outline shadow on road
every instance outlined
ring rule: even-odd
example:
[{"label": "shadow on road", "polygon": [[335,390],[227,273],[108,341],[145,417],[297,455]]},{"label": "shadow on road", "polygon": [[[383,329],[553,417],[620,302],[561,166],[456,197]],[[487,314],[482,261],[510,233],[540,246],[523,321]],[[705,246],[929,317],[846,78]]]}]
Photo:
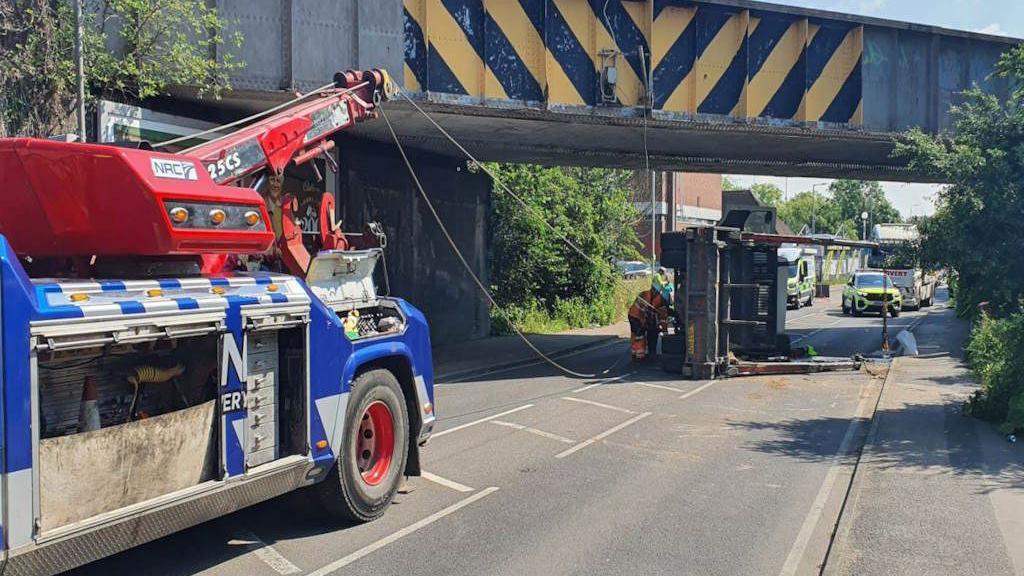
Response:
[{"label": "shadow on road", "polygon": [[[1019,450],[1012,450],[990,424],[962,415],[958,401],[944,404],[906,404],[898,409],[878,409],[868,429],[870,449],[861,462],[868,462],[877,470],[940,476],[953,475],[977,479],[980,493],[1007,488],[1024,488],[1024,464],[1021,460]],[[746,447],[761,452],[812,462],[836,459],[840,463],[854,463],[859,456],[858,450],[836,457],[836,435],[843,435],[852,420],[844,418],[820,417],[778,422],[735,422],[732,426],[750,431],[769,431],[774,437],[749,443]],[[924,424],[936,419],[943,422],[943,434],[934,438],[935,427]]]}]

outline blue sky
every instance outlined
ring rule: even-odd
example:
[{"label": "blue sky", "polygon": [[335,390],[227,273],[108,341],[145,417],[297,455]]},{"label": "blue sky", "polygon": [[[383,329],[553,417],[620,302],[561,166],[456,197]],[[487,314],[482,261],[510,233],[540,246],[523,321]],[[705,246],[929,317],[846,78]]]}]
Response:
[{"label": "blue sky", "polygon": [[1019,0],[773,0],[778,3],[827,10],[934,25],[950,28],[989,33],[1020,38],[1024,36],[1024,3]]},{"label": "blue sky", "polygon": [[[776,3],[933,25],[942,27],[1024,38],[1024,0],[769,0]],[[932,185],[897,183],[883,183],[888,198],[905,217],[916,215],[931,215],[934,211],[933,199],[939,187]],[[775,184],[791,195],[811,189],[814,184],[830,181],[825,179],[730,176],[733,181],[745,187],[762,181]]]}]

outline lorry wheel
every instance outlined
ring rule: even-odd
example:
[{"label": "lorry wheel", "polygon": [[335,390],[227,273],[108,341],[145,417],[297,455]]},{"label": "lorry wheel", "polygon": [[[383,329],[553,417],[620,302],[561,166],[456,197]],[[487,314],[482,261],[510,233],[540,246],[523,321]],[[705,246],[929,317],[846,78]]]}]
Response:
[{"label": "lorry wheel", "polygon": [[405,403],[399,383],[391,372],[378,368],[362,374],[353,382],[345,416],[343,442],[336,464],[326,478],[315,487],[325,510],[334,517],[352,522],[367,522],[380,517],[389,506],[403,479],[408,451],[409,426]]}]

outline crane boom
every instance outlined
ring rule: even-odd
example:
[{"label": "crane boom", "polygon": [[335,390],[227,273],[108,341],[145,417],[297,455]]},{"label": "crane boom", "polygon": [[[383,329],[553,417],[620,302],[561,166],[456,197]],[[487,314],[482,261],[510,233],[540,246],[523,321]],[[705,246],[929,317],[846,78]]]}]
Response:
[{"label": "crane boom", "polygon": [[395,94],[395,88],[388,74],[382,70],[366,71],[353,71],[336,74],[333,88],[320,91],[313,97],[232,133],[182,152],[182,154],[199,160],[216,184],[232,184],[265,168],[279,176],[292,160],[299,166],[331,148],[328,138],[360,121],[376,117],[375,104]]},{"label": "crane boom", "polygon": [[[154,151],[146,142],[130,146],[71,142],[31,138],[0,139],[0,171],[7,187],[0,199],[0,229],[19,254],[53,262],[55,271],[66,267],[63,258],[79,259],[184,256],[203,256],[203,269],[226,254],[251,254],[265,252],[275,240],[264,198],[255,190],[243,185],[243,179],[264,170],[279,177],[289,164],[303,164],[330,151],[334,144],[329,137],[359,122],[376,116],[376,106],[397,92],[390,77],[384,70],[337,72],[333,85],[299,98],[247,126],[177,154]],[[309,258],[290,212],[295,200],[289,196],[283,200],[282,212],[286,212],[284,238],[276,238],[289,271],[304,276]],[[322,245],[327,248],[347,248],[345,238],[336,227],[321,227]],[[326,194],[324,205],[334,206],[333,196]]]}]

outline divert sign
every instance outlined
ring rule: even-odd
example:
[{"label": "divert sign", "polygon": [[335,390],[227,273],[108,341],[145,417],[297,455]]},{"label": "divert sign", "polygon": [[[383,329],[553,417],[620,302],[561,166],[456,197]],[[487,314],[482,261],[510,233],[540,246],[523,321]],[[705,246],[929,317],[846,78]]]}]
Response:
[{"label": "divert sign", "polygon": [[155,158],[151,158],[151,169],[155,177],[173,179],[194,181],[198,179],[196,167],[192,162],[179,160]]}]

